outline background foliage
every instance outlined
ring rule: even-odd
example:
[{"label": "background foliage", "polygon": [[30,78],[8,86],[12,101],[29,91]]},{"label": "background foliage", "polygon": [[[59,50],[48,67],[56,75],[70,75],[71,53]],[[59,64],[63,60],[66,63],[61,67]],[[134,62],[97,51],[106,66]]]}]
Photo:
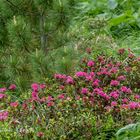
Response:
[{"label": "background foliage", "polygon": [[130,48],[138,55],[140,52],[139,46],[140,10],[139,8],[140,2],[136,0],[102,0],[98,1],[88,0],[78,0],[80,1],[72,0],[29,0],[0,0],[0,28],[1,26],[0,35],[0,81],[9,84],[14,82],[23,89],[30,83],[33,81],[43,81],[45,77],[51,77],[52,73],[61,72],[66,74],[73,72],[73,67],[78,63],[80,58],[85,54],[85,49],[90,46],[94,51],[93,55],[104,53],[110,55],[114,54],[114,50],[119,47]]}]

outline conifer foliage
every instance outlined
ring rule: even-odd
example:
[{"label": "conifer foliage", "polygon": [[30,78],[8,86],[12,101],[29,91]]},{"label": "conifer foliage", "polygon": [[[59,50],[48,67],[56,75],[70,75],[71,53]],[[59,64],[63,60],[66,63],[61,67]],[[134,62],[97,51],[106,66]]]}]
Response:
[{"label": "conifer foliage", "polygon": [[[39,80],[43,79],[44,76],[48,76],[54,72],[53,70],[56,65],[56,69],[59,64],[55,64],[56,56],[59,49],[63,48],[68,39],[67,38],[66,32],[71,21],[74,16],[74,7],[76,2],[73,0],[24,0],[0,0],[0,48],[0,80],[8,82],[6,83],[14,82],[18,84],[23,88],[28,81]],[[60,55],[62,62],[61,66],[65,65],[65,57],[70,58],[72,56],[67,56],[69,52],[71,53],[73,52],[59,51],[66,54],[64,55],[66,56]]]}]

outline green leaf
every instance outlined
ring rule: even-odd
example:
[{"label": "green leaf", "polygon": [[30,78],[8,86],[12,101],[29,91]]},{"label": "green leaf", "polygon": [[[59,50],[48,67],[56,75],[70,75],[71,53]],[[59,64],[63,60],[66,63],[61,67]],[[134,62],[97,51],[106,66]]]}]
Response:
[{"label": "green leaf", "polygon": [[124,127],[117,131],[119,132],[116,133],[117,139],[118,140],[131,140],[129,139],[133,140],[137,140],[140,136],[140,123],[135,123],[137,124],[130,124]]},{"label": "green leaf", "polygon": [[126,23],[131,21],[135,19],[134,18],[131,11],[126,11],[126,13],[125,13],[113,18],[109,21],[109,25],[110,27],[118,25],[121,23],[127,22]]}]

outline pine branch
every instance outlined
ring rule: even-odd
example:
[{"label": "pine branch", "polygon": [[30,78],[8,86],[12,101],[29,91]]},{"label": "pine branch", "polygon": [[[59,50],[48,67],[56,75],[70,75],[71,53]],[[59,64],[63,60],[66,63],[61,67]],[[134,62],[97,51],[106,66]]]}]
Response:
[{"label": "pine branch", "polygon": [[6,1],[11,5],[16,8],[19,9],[19,7],[14,4],[10,1],[8,0],[4,0]]},{"label": "pine branch", "polygon": [[30,16],[30,14],[38,14],[35,16],[39,16],[39,15],[38,11],[32,12],[27,11],[23,9],[19,8],[20,7],[14,4],[9,0],[4,0],[11,5],[14,9],[14,11],[16,7],[16,10],[21,11],[25,11],[21,13],[23,14],[24,13],[25,15],[25,12],[27,16]]},{"label": "pine branch", "polygon": [[29,53],[30,53],[30,51],[27,47],[26,45],[28,45],[25,40],[24,40],[20,34],[21,33],[17,33],[20,39],[23,41],[24,45],[23,46],[25,50]]}]

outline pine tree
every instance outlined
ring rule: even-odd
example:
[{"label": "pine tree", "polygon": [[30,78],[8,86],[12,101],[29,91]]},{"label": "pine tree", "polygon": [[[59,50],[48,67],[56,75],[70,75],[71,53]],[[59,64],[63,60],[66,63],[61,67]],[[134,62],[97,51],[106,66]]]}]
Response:
[{"label": "pine tree", "polygon": [[[66,65],[67,58],[70,63],[70,61],[74,51],[70,45],[68,49],[64,49],[65,43],[66,45],[69,40],[67,36],[67,31],[72,20],[76,13],[74,10],[75,9],[76,1],[74,0],[23,0],[0,0],[0,28],[1,26],[0,35],[0,78],[8,84],[14,82],[24,88],[29,82],[38,81],[42,81],[46,77],[51,76],[54,72],[61,71],[60,66],[64,66],[64,72],[66,72],[70,69]],[[59,61],[57,60],[58,56],[60,57]],[[57,53],[59,50],[60,54]]]}]

